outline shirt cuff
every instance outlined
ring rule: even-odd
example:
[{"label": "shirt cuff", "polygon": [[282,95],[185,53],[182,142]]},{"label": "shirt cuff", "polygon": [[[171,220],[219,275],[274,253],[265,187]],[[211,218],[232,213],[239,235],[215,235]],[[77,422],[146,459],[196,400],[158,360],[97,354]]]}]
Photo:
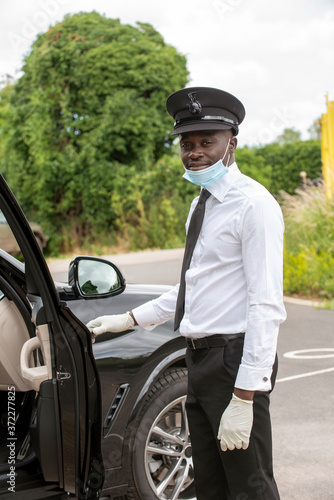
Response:
[{"label": "shirt cuff", "polygon": [[272,389],[271,385],[271,381],[272,367],[260,368],[256,368],[248,366],[241,364],[239,368],[235,383],[235,387],[245,390],[254,391],[269,391]]},{"label": "shirt cuff", "polygon": [[153,306],[152,302],[148,302],[132,310],[135,319],[139,326],[149,331],[151,331],[157,326],[161,323],[157,315]]}]

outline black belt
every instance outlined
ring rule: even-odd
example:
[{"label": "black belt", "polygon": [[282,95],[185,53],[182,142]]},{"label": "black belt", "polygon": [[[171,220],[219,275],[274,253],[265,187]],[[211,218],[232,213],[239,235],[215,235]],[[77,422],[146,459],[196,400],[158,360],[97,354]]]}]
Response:
[{"label": "black belt", "polygon": [[218,334],[210,336],[197,339],[187,338],[186,337],[187,347],[193,350],[226,346],[228,342],[235,339],[240,338],[244,336],[244,332],[233,334]]}]

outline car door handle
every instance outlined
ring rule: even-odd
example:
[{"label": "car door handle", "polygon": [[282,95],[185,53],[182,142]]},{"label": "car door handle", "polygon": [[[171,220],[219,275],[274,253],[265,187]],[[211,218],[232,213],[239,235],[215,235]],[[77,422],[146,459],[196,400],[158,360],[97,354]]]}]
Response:
[{"label": "car door handle", "polygon": [[38,337],[33,337],[25,342],[21,350],[20,363],[22,377],[30,388],[38,392],[40,387],[40,383],[48,379],[48,370],[47,366],[43,366],[31,367],[30,364],[32,352],[41,347],[40,341]]}]

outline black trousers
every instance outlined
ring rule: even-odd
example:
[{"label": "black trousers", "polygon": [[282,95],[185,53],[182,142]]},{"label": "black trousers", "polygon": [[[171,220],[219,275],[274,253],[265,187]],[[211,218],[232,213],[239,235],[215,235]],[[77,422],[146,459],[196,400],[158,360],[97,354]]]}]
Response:
[{"label": "black trousers", "polygon": [[[198,500],[276,500],[280,498],[273,475],[271,426],[269,410],[269,393],[257,391],[254,397],[253,409],[254,417],[249,447],[245,450],[235,450],[223,452],[220,447],[220,442],[217,437],[221,416],[230,402],[234,388],[234,384],[243,351],[243,338],[238,338],[231,341],[224,347],[194,350],[187,348],[186,359],[188,370],[188,390],[186,407],[189,424],[193,455],[196,495]],[[272,388],[276,377],[277,364],[276,358],[272,379]]]}]

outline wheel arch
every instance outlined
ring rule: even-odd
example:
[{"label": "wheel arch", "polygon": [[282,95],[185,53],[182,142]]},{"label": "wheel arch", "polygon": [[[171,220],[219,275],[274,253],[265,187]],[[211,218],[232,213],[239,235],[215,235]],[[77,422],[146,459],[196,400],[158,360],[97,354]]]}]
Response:
[{"label": "wheel arch", "polygon": [[171,353],[167,356],[159,363],[157,364],[155,368],[150,374],[142,388],[137,398],[132,410],[131,415],[129,420],[131,421],[135,420],[145,402],[146,397],[151,388],[154,384],[162,375],[166,371],[172,368],[181,367],[186,368],[185,357],[186,348],[182,348],[178,350]]},{"label": "wheel arch", "polygon": [[[159,362],[151,372],[141,389],[135,401],[128,419],[128,424],[125,432],[122,453],[122,467],[121,465],[123,481],[127,488],[127,498],[132,499],[136,497],[131,496],[128,476],[131,470],[131,465],[133,453],[133,447],[135,443],[135,438],[142,415],[145,411],[145,405],[147,401],[147,397],[155,385],[164,375],[167,372],[174,369],[181,368],[186,369],[185,355],[186,349],[184,348],[180,348],[170,353]],[[107,478],[107,483],[109,483]]]}]

